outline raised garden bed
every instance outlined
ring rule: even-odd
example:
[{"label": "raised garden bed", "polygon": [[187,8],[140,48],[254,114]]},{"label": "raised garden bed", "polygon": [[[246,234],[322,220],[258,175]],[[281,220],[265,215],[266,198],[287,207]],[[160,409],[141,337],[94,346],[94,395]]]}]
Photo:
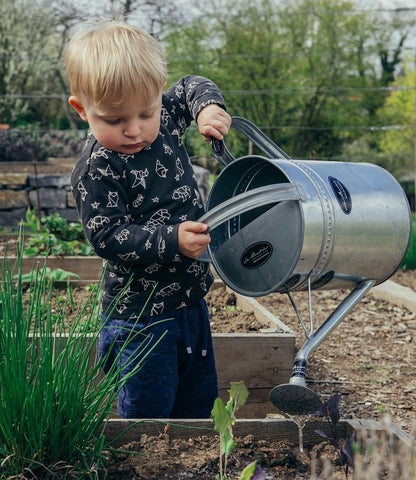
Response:
[{"label": "raised garden bed", "polygon": [[[403,304],[396,297],[397,284],[411,286],[416,284],[414,271],[398,271],[392,278],[396,283],[389,281],[372,289],[324,343],[322,347],[313,352],[309,363],[307,381],[309,386],[325,399],[335,392],[342,393],[342,412],[344,417],[382,419],[385,412],[391,414],[395,423],[409,432],[415,419],[415,409],[416,389],[411,380],[416,352],[410,345],[414,342],[415,322],[415,310],[410,311],[406,308],[410,297],[406,294],[407,304]],[[286,296],[281,294],[271,294],[256,300],[278,319],[295,331],[297,348],[305,337],[294,312]],[[339,303],[343,293],[339,291],[315,291],[313,295],[313,308],[317,324],[329,315]],[[96,263],[98,276],[101,269],[101,260],[95,257],[82,257],[78,260],[68,258],[70,271],[79,263],[84,265],[91,261]],[[307,319],[307,295],[303,292],[295,292],[294,296],[303,316]],[[388,304],[379,293],[380,288],[387,290],[390,296],[394,296]],[[283,365],[278,364],[277,357],[273,354],[277,367],[285,369],[292,360],[293,356]],[[238,358],[233,358],[229,354],[229,361],[236,362],[234,371],[239,373]],[[268,408],[275,411],[265,395],[264,399]],[[84,283],[97,283],[97,277]],[[289,378],[290,372],[286,371],[287,377],[283,384]],[[231,380],[236,381],[242,377],[237,376]],[[277,380],[274,385],[282,383]],[[258,417],[264,413],[259,411]],[[405,291],[411,289],[402,287]],[[93,270],[88,267],[87,272]]]},{"label": "raised garden bed", "polygon": [[[148,444],[150,449],[147,454],[148,459],[154,468],[158,468],[157,473],[152,474],[150,466],[146,467],[150,477],[138,476],[144,480],[148,478],[173,478],[177,480],[181,478],[214,478],[215,474],[211,473],[209,477],[201,476],[208,468],[202,464],[198,458],[198,467],[191,471],[189,466],[185,476],[181,477],[175,473],[162,473],[157,444],[164,448],[169,456],[167,463],[176,464],[178,460],[186,457],[194,463],[201,453],[194,453],[189,446],[176,444],[177,437],[183,435],[189,436],[189,429],[193,426],[192,435],[186,441],[192,445],[202,445],[202,450],[206,450],[205,437],[211,438],[214,434],[211,422],[197,419],[189,421],[178,420],[166,427],[166,423],[152,421],[138,422],[115,419],[109,421],[106,432],[109,439],[120,438],[114,443],[124,446],[130,442],[127,448],[134,450],[141,449],[143,443]],[[295,423],[290,421],[272,418],[264,419],[262,414],[257,417],[263,406],[261,402],[252,402],[256,387],[251,387],[247,381],[250,391],[250,398],[246,406],[242,408],[238,415],[246,419],[238,421],[234,430],[242,441],[245,452],[242,460],[234,460],[240,472],[244,466],[241,462],[255,460],[262,457],[264,463],[268,457],[274,465],[270,468],[275,469],[277,460],[277,452],[286,454],[285,458],[290,460],[281,460],[287,467],[288,461],[297,462],[300,458],[300,463],[292,463],[290,476],[286,473],[281,476],[269,476],[265,478],[311,478],[304,467],[311,464],[311,457],[307,457],[305,461],[296,452],[298,429]],[[251,319],[249,329],[253,328],[252,333],[243,334],[239,332],[237,336],[265,335],[274,334],[294,336],[292,332],[268,311],[260,307],[257,311],[256,319],[267,320],[266,324],[262,324],[257,331]],[[231,353],[230,349],[225,346],[224,361],[229,362],[235,358],[237,367],[230,376],[231,381],[245,380],[241,374],[244,364],[257,363],[252,354],[256,348],[250,350],[244,363],[241,359],[241,352],[238,348]],[[366,421],[346,421],[339,423],[340,435],[344,432],[350,432],[361,427],[376,430],[382,435],[386,432],[386,427],[376,422]],[[305,446],[311,446],[313,452],[320,455],[328,450],[313,442],[322,440],[315,433],[315,429],[323,427],[308,421],[304,430]],[[108,478],[133,478],[139,474],[130,469],[134,468],[129,461],[127,467],[122,454],[115,461],[114,476]],[[411,445],[410,437],[390,426],[389,438],[393,438],[396,445],[406,444]],[[245,312],[258,302],[253,299],[249,299],[236,295],[237,310]],[[286,382],[290,375],[291,371],[293,356],[289,360],[286,378],[282,381],[276,380],[271,381],[271,388],[277,384]],[[222,296],[226,296],[227,292],[223,285],[217,283],[211,293],[218,289],[224,289]],[[267,399],[265,414],[269,413],[275,409]],[[337,475],[328,477],[318,476],[318,478],[344,478],[341,471],[337,471]],[[272,353],[273,358],[280,369],[283,361],[276,357],[276,353]],[[229,382],[224,382],[222,396],[226,399],[227,395],[223,395],[229,388]],[[367,475],[353,478],[394,478],[386,476],[380,476],[376,477]],[[276,432],[284,443],[279,445],[274,439]],[[264,350],[264,342],[260,342],[256,349]],[[219,338],[236,333],[219,333]],[[175,445],[177,449],[175,454],[169,449]],[[90,283],[97,283],[97,277],[88,281]],[[213,314],[213,327],[218,323]],[[393,461],[388,460],[393,467],[397,459]],[[128,433],[119,437],[124,432],[127,427]],[[218,334],[214,333],[214,344]],[[269,324],[270,317],[275,320]],[[265,427],[264,435],[257,432],[262,432]],[[268,398],[269,386],[266,391]],[[82,264],[86,260],[82,257]],[[234,309],[230,308],[231,314]],[[33,267],[33,258],[31,263]],[[293,345],[293,354],[295,349]]]},{"label": "raised garden bed", "polygon": [[[247,418],[261,418],[271,412],[277,412],[269,399],[270,390],[275,386],[287,382],[291,376],[295,351],[295,335],[291,330],[254,299],[232,293],[236,300],[236,309],[228,312],[230,317],[234,317],[232,322],[234,327],[239,325],[237,318],[239,310],[250,314],[257,321],[252,323],[252,331],[248,333],[242,333],[248,329],[240,327],[233,333],[218,333],[216,325],[215,314],[211,314],[211,320],[213,324],[213,339],[217,365],[220,395],[225,400],[228,396],[228,389],[231,382],[243,380],[251,393],[246,404],[241,408],[240,416]],[[215,296],[216,288],[224,293],[216,298],[224,298],[224,294],[226,290],[223,284],[218,281],[211,293]],[[207,300],[209,306],[211,299],[209,294]]]},{"label": "raised garden bed", "polygon": [[[96,283],[100,277],[102,269],[103,261],[100,257],[94,256],[64,256],[60,257],[54,256],[50,256],[46,259],[42,256],[37,256],[33,257],[24,257],[22,260],[22,273],[24,274],[29,272],[37,267],[41,267],[47,263],[48,268],[53,269],[51,270],[60,269],[74,273],[80,277],[80,281],[74,281],[74,285],[81,285],[91,283]],[[9,256],[7,260],[11,269],[18,259],[14,256]],[[4,262],[4,258],[0,256],[0,266],[2,266]]]},{"label": "raised garden bed", "polygon": [[[175,422],[153,421],[110,420],[106,428],[107,439],[114,439],[114,444],[127,452],[137,452],[142,455],[120,454],[112,459],[109,479],[131,478],[150,479],[174,479],[197,478],[201,480],[217,478],[219,441],[211,420],[189,419]],[[320,430],[331,436],[328,424],[321,420],[309,419],[303,430],[303,451],[299,451],[299,429],[292,420],[269,419],[238,419],[233,428],[236,445],[228,460],[230,478],[237,479],[245,466],[256,460],[265,473],[264,479],[274,479],[297,480],[314,478],[333,480],[346,478],[334,448],[315,431]],[[336,430],[340,445],[355,433],[360,435],[360,451],[364,452],[366,448],[372,446],[370,456],[365,460],[356,457],[356,466],[353,479],[357,480],[399,478],[412,478],[403,476],[390,476],[398,469],[403,469],[406,474],[411,475],[408,463],[413,446],[411,438],[401,431],[380,422],[350,420],[338,422]],[[401,461],[403,465],[394,464]]]}]

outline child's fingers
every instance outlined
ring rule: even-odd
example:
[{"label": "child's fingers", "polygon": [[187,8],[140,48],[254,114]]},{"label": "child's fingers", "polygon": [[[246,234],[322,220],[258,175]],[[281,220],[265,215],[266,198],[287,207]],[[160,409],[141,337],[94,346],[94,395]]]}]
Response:
[{"label": "child's fingers", "polygon": [[181,224],[184,229],[185,230],[189,232],[196,233],[206,233],[208,230],[208,225],[204,223],[200,222],[190,221],[188,221]]}]

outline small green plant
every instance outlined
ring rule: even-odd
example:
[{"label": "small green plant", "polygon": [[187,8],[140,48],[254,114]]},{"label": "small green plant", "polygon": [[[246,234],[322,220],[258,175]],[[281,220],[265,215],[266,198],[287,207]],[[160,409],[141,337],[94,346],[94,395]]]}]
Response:
[{"label": "small green plant", "polygon": [[227,305],[224,307],[224,311],[229,312],[241,311],[241,308],[237,306],[233,305]]},{"label": "small green plant", "polygon": [[[220,444],[219,467],[219,474],[216,480],[229,480],[227,473],[227,462],[230,454],[236,445],[233,434],[233,426],[236,420],[235,414],[238,409],[245,404],[249,394],[248,389],[243,382],[232,382],[229,392],[230,396],[226,406],[220,397],[215,400],[211,415],[214,423],[214,428],[219,434]],[[241,475],[240,480],[260,480],[264,478],[262,470],[258,466],[255,460],[245,468]]]},{"label": "small green plant", "polygon": [[69,222],[56,213],[39,218],[35,210],[27,209],[25,219],[23,225],[28,232],[27,238],[25,244],[25,255],[29,256],[42,255],[46,254],[59,256],[66,255],[79,255],[86,256],[94,254],[93,250],[87,241],[80,222]]},{"label": "small green plant", "polygon": [[237,306],[233,305],[227,305],[219,309],[214,306],[211,309],[211,314],[214,315],[221,311],[229,313],[241,311],[241,308]]},{"label": "small green plant", "polygon": [[[46,279],[51,282],[58,283],[62,282],[66,282],[72,279],[75,280],[75,279],[79,280],[81,278],[76,273],[70,272],[59,268],[55,269],[50,268],[45,265],[42,269],[42,272]],[[32,271],[25,273],[27,274],[22,274],[21,279],[23,283],[32,283],[40,273],[36,270],[30,270]]]}]

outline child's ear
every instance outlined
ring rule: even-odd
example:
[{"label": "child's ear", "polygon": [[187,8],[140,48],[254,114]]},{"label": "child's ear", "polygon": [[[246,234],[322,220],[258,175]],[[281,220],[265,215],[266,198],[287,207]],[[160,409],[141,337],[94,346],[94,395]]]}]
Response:
[{"label": "child's ear", "polygon": [[70,96],[68,100],[69,103],[79,115],[82,120],[86,122],[88,121],[85,109],[78,97],[74,96]]}]

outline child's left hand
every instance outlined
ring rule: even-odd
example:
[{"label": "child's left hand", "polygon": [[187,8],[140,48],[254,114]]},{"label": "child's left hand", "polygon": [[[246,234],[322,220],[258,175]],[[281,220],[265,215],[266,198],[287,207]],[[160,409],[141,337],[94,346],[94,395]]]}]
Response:
[{"label": "child's left hand", "polygon": [[223,137],[228,133],[231,123],[231,116],[222,108],[216,104],[209,104],[200,111],[197,118],[197,123],[201,134],[206,141],[210,141],[213,137],[219,140],[223,140]]}]

